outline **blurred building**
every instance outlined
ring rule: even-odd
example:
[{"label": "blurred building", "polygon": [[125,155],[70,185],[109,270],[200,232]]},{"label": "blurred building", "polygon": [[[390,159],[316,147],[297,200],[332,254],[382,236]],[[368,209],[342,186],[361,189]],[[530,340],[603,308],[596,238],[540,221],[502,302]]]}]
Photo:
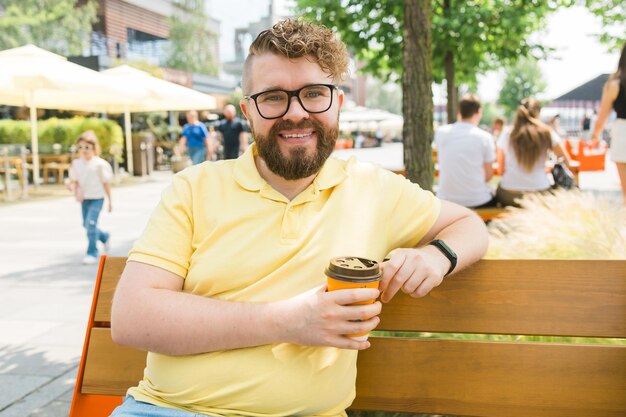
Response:
[{"label": "blurred building", "polygon": [[[218,97],[218,108],[221,108],[221,104],[236,87],[236,83],[222,80],[215,76],[200,74],[169,68],[166,65],[170,43],[170,18],[174,16],[184,19],[189,12],[176,0],[97,0],[97,13],[98,19],[93,27],[89,51],[81,57],[69,57],[73,61],[96,70],[109,69],[117,59],[130,63],[141,63],[160,67],[164,79],[203,92],[212,94]],[[206,30],[214,35],[206,46],[210,51],[218,68],[220,68],[218,36],[220,28],[220,22],[210,16],[206,21]]]},{"label": "blurred building", "polygon": [[[599,109],[603,88],[610,75],[611,74],[602,74],[580,85],[556,98],[543,108],[542,113],[554,115],[559,114],[561,121],[561,125],[566,132],[571,135],[577,135],[581,125],[581,122],[585,115],[591,115],[593,111]],[[612,120],[614,115],[610,115]]]}]

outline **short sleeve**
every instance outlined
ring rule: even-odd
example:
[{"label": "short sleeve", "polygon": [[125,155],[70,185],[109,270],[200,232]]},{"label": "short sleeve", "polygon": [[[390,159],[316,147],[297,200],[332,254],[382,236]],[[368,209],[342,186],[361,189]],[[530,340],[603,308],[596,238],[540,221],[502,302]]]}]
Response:
[{"label": "short sleeve", "polygon": [[498,139],[497,146],[498,147],[505,150],[508,145],[509,138],[511,130],[509,128],[504,130],[501,134]]},{"label": "short sleeve", "polygon": [[110,165],[107,161],[103,160],[102,160],[100,165],[99,168],[99,173],[102,183],[107,183],[111,182],[113,175],[112,169]]},{"label": "short sleeve", "polygon": [[488,136],[483,139],[484,143],[484,152],[483,159],[485,163],[494,162],[496,159],[496,154],[495,145],[494,141],[491,136]]},{"label": "short sleeve", "polygon": [[184,278],[186,277],[192,253],[193,220],[192,199],[191,187],[186,178],[176,175],[170,186],[164,190],[160,202],[152,214],[144,231],[129,253],[129,261],[135,261],[155,266],[164,269]]},{"label": "short sleeve", "polygon": [[561,142],[561,137],[553,130],[555,129],[550,129],[551,139],[551,147],[554,147]]},{"label": "short sleeve", "polygon": [[432,227],[439,216],[441,204],[439,199],[435,197],[433,193],[425,190],[405,178],[389,173],[394,177],[389,179],[393,184],[386,184],[384,188],[392,192],[388,193],[390,213],[388,215],[387,229],[390,246],[394,248],[405,247],[415,247]]},{"label": "short sleeve", "polygon": [[203,133],[204,137],[205,138],[209,136],[209,133],[207,128],[205,124],[202,123],[198,126],[200,126]]},{"label": "short sleeve", "polygon": [[74,159],[71,164],[68,174],[69,179],[72,181],[78,181],[78,177],[77,168],[78,159]]}]

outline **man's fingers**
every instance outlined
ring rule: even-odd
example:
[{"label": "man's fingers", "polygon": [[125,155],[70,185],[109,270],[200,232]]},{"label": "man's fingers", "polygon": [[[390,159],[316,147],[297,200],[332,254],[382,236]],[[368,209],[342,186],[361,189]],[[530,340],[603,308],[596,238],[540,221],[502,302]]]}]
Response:
[{"label": "man's fingers", "polygon": [[348,305],[356,303],[363,302],[370,300],[375,299],[380,295],[380,291],[375,288],[358,288],[354,289],[342,289],[328,292],[328,297],[334,302],[339,305]]}]

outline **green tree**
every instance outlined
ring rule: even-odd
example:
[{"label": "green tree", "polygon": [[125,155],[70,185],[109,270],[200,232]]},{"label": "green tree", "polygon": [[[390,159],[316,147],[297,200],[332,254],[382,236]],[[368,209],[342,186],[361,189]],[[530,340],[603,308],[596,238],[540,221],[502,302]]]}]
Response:
[{"label": "green tree", "polygon": [[62,55],[80,55],[89,47],[92,25],[97,21],[96,10],[96,3],[91,0],[87,1],[78,8],[76,0],[3,0],[0,4],[0,49],[12,48],[31,43],[43,48]]},{"label": "green tree", "polygon": [[385,110],[395,114],[402,114],[402,92],[400,86],[396,83],[385,83],[384,81],[377,79],[368,79],[366,83],[367,87],[366,106],[370,108],[375,108]]},{"label": "green tree", "polygon": [[[475,85],[478,74],[515,62],[519,57],[534,54],[542,57],[545,49],[540,45],[529,41],[530,34],[543,27],[546,16],[568,0],[467,0],[439,0],[433,1],[407,0],[403,2],[395,0],[296,0],[298,13],[313,21],[320,22],[339,33],[357,59],[366,63],[362,70],[385,79],[395,74],[402,80],[405,158],[407,176],[429,189],[432,182],[432,164],[430,160],[430,144],[432,140],[432,84],[413,84],[446,80],[448,91],[448,121],[454,121],[456,116],[457,84]],[[407,47],[407,43],[418,43],[418,48]],[[409,15],[408,11],[416,9],[420,12]]]},{"label": "green tree", "polygon": [[[432,8],[433,80],[438,83],[446,80],[448,95],[448,121],[456,120],[457,85],[463,83],[475,87],[477,80],[477,75],[515,62],[519,57],[533,54],[540,57],[546,54],[541,44],[530,41],[530,35],[544,26],[546,17],[560,6],[570,4],[570,0],[537,0],[533,1],[519,0],[436,0],[431,2]],[[339,32],[357,58],[368,63],[362,70],[381,77],[387,77],[392,73],[400,75],[402,71],[402,30],[404,19],[403,2],[395,0],[297,0],[297,9],[307,17],[320,22]]]},{"label": "green tree", "polygon": [[425,188],[431,191],[434,178],[433,169],[431,144],[433,139],[433,112],[432,85],[433,79],[431,58],[432,54],[431,22],[432,18],[430,0],[404,0],[404,9],[405,23],[403,27],[403,62],[402,81],[403,99],[402,104],[404,121],[403,125],[404,163],[407,178]]},{"label": "green tree", "polygon": [[203,0],[177,0],[176,4],[179,10],[169,18],[170,28],[170,48],[166,66],[173,68],[202,74],[217,75],[217,66],[210,46],[217,36],[209,30],[206,25],[208,18],[205,11]]},{"label": "green tree", "polygon": [[511,120],[514,113],[522,99],[528,97],[534,97],[545,90],[546,85],[537,61],[530,58],[525,58],[519,60],[515,65],[511,66],[507,69],[507,74],[500,92],[498,102],[505,110]]},{"label": "green tree", "polygon": [[598,35],[601,42],[609,46],[610,50],[619,50],[626,42],[626,3],[622,0],[584,0],[584,4],[589,11],[600,18],[604,32]]}]

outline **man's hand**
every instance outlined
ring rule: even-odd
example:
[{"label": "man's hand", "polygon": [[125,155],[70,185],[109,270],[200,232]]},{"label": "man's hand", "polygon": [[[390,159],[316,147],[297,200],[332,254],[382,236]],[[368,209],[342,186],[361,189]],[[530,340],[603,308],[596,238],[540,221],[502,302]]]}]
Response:
[{"label": "man's hand", "polygon": [[376,299],[379,295],[379,290],[366,288],[352,289],[345,289],[326,292],[326,284],[307,292],[277,303],[278,313],[276,324],[280,327],[280,333],[284,335],[283,339],[289,342],[307,346],[329,346],[346,349],[362,350],[370,346],[369,341],[358,341],[350,338],[345,334],[356,334],[369,332],[375,328],[379,322],[377,315],[381,312],[382,305],[378,300],[372,304],[352,306],[348,304]]},{"label": "man's hand", "polygon": [[450,266],[450,261],[435,247],[428,245],[417,249],[405,248],[394,251],[392,258],[380,264],[383,274],[381,282],[382,302],[389,302],[400,289],[405,293],[413,297],[423,297],[442,282],[444,277]]}]

